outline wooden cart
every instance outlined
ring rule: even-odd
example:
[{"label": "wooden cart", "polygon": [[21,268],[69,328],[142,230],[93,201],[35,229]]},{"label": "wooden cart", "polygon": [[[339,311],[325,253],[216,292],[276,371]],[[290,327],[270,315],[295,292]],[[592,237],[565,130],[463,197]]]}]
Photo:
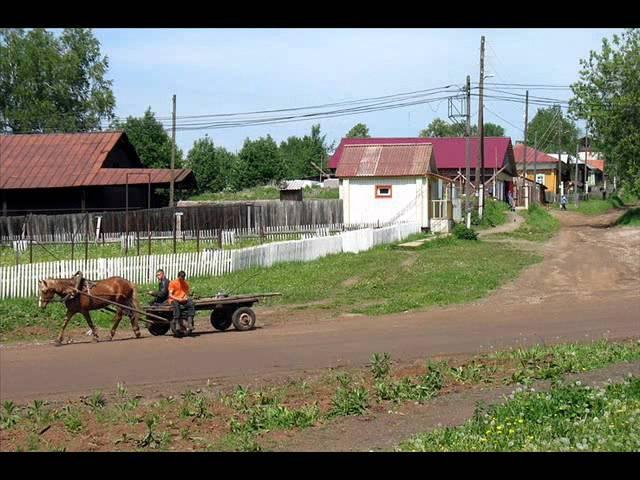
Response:
[{"label": "wooden cart", "polygon": [[[196,311],[210,311],[210,322],[215,329],[222,331],[226,330],[233,324],[236,330],[243,331],[253,329],[256,321],[256,314],[252,308],[254,304],[259,302],[261,298],[277,296],[281,293],[267,293],[265,294],[228,296],[223,295],[207,298],[200,298],[193,301]],[[154,321],[149,322],[147,328],[152,335],[157,336],[166,334],[170,329],[173,316],[173,306],[168,304],[152,305],[144,307],[145,314],[152,314],[147,317]],[[157,317],[165,318],[165,321],[160,321]]]}]

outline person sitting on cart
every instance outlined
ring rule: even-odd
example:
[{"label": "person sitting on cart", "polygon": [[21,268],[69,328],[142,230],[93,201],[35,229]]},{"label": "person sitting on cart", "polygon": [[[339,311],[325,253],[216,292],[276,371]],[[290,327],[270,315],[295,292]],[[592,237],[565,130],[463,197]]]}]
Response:
[{"label": "person sitting on cart", "polygon": [[169,298],[169,281],[165,274],[164,270],[158,269],[156,275],[158,282],[158,290],[154,292],[155,291],[148,291],[149,295],[153,296],[154,298],[152,305],[157,305],[166,304]]},{"label": "person sitting on cart", "polygon": [[192,300],[189,296],[190,287],[189,286],[185,279],[186,275],[184,271],[180,271],[178,274],[178,278],[169,283],[169,303],[173,305],[174,317],[175,324],[180,326],[180,308],[182,304],[187,307],[187,334],[190,334],[193,330],[194,324],[193,319],[195,315],[195,308]]}]

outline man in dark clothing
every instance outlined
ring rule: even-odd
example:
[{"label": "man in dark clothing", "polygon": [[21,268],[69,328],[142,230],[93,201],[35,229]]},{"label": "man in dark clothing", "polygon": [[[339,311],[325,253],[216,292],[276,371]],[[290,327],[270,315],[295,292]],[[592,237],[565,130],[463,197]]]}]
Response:
[{"label": "man in dark clothing", "polygon": [[159,269],[156,274],[157,279],[159,283],[157,292],[152,291],[148,292],[154,299],[153,304],[157,304],[156,305],[165,303],[168,301],[169,293],[169,281],[162,269]]}]

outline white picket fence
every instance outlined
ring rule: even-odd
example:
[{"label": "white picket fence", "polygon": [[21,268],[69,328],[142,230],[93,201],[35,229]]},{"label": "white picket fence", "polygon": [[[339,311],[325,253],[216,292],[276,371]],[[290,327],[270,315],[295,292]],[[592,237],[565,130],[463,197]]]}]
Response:
[{"label": "white picket fence", "polygon": [[120,276],[128,279],[137,284],[147,284],[155,281],[155,274],[158,268],[163,268],[170,278],[175,277],[179,270],[185,270],[190,278],[197,277],[218,276],[253,267],[269,267],[280,262],[302,262],[311,261],[332,254],[344,252],[356,253],[370,249],[377,245],[400,241],[409,235],[420,231],[420,226],[416,223],[404,223],[376,229],[368,228],[343,232],[335,235],[319,236],[304,239],[270,243],[258,246],[233,250],[206,250],[202,252],[92,259],[88,260],[70,260],[29,264],[7,267],[0,267],[0,299],[33,297],[38,295],[38,280],[46,278],[70,278],[76,271],[81,270],[86,278],[99,279],[115,276]]}]

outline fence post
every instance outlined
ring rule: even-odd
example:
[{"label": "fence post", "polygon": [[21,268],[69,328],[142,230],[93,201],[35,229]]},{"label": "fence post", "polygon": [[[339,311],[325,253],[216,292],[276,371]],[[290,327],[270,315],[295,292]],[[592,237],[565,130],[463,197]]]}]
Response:
[{"label": "fence post", "polygon": [[224,248],[223,247],[222,229],[223,228],[219,228],[218,231],[218,244],[220,249]]}]

